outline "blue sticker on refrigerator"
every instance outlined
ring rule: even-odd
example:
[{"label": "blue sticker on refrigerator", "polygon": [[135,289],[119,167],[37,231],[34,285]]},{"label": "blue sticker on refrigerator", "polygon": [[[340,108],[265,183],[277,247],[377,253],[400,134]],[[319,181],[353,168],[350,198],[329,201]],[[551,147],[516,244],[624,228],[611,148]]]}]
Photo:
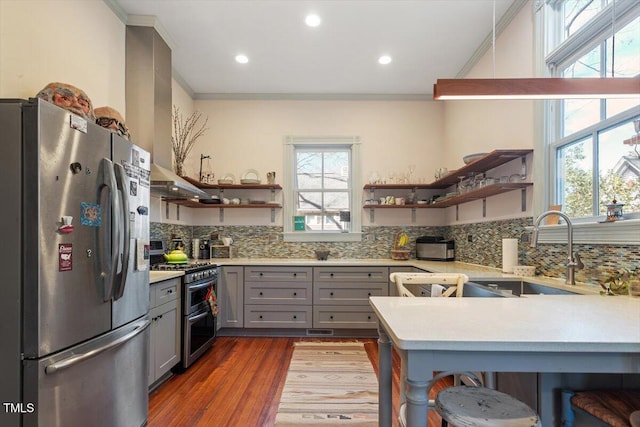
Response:
[{"label": "blue sticker on refrigerator", "polygon": [[81,224],[85,226],[96,227],[101,227],[101,208],[99,204],[83,202],[81,202],[81,210],[80,214]]}]

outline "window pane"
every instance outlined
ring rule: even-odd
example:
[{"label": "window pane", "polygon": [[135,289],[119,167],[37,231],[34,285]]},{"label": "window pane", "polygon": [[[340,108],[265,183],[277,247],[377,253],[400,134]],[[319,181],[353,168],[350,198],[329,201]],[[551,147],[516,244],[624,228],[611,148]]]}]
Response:
[{"label": "window pane", "polygon": [[624,144],[625,140],[631,139],[636,134],[632,120],[613,128],[600,132],[598,152],[599,160],[599,215],[606,214],[606,204],[610,204],[614,198],[620,203],[625,203],[623,210],[627,212],[635,212],[640,211],[640,155],[634,149],[638,145]]},{"label": "window pane", "polygon": [[564,40],[574,33],[598,13],[605,6],[607,2],[602,0],[566,0],[563,2],[564,10],[564,33]]},{"label": "window pane", "polygon": [[558,203],[563,204],[563,211],[571,217],[584,217],[593,215],[592,174],[592,160],[591,139],[589,138],[561,148],[557,152],[557,158],[558,172],[557,185]]},{"label": "window pane", "polygon": [[328,152],[324,153],[324,188],[331,189],[345,189],[349,187],[349,157],[348,153],[343,151],[344,152]]},{"label": "window pane", "polygon": [[297,203],[297,215],[302,215],[310,213],[321,213],[322,209],[322,192],[298,192]]},{"label": "window pane", "polygon": [[324,205],[325,211],[330,212],[333,214],[338,212],[341,210],[349,210],[349,192],[324,192]]},{"label": "window pane", "polygon": [[[612,62],[615,69],[614,72],[616,77],[634,77],[640,75],[640,17],[635,19],[619,31],[616,32],[615,43],[615,56],[611,55],[607,55],[607,76],[611,75]],[[640,97],[633,99],[607,99],[606,112],[607,119],[621,112],[640,104]],[[610,52],[611,39],[607,40],[607,48]]]},{"label": "window pane", "polygon": [[[600,109],[600,100],[596,99],[571,99],[562,101],[563,117],[562,136],[566,136],[599,122],[601,118]],[[587,77],[600,77],[601,63],[601,48],[598,46],[579,59],[562,70],[561,76],[570,78]]]},{"label": "window pane", "polygon": [[[615,77],[634,77],[640,74],[640,17],[635,19],[623,28],[616,32],[615,39],[615,56],[608,54],[607,61],[607,76],[611,76],[612,63],[615,68]],[[611,37],[607,41],[607,50],[611,51]]]},{"label": "window pane", "polygon": [[564,137],[572,134],[580,130],[597,123],[600,121],[600,100],[596,99],[571,99],[571,100],[562,100],[563,108],[563,117],[562,136]]},{"label": "window pane", "polygon": [[297,187],[301,189],[314,189],[321,188],[322,168],[322,155],[318,152],[297,151],[296,154],[296,173]]}]

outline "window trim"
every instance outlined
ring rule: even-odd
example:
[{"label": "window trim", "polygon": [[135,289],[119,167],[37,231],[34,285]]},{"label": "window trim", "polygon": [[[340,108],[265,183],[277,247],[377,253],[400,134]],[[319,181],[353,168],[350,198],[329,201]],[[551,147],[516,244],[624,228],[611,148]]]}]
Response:
[{"label": "window trim", "polygon": [[[284,226],[283,241],[288,242],[348,242],[361,241],[362,235],[361,231],[362,217],[360,202],[362,198],[361,145],[359,136],[285,136],[284,141],[284,175],[283,179],[284,189],[284,213],[283,218]],[[294,165],[296,147],[315,146],[327,147],[334,146],[348,147],[351,152],[351,187],[350,210],[351,228],[349,232],[303,231],[293,231],[293,218],[295,211]]]}]

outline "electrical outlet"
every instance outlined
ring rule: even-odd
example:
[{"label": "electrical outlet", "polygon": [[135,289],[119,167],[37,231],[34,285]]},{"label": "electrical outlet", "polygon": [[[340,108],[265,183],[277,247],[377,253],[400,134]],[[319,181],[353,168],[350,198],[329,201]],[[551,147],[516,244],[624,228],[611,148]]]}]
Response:
[{"label": "electrical outlet", "polygon": [[473,235],[469,234],[467,236],[467,242],[472,243],[473,241]]},{"label": "electrical outlet", "polygon": [[531,235],[528,233],[523,233],[521,236],[521,242],[524,243],[530,243],[531,239]]},{"label": "electrical outlet", "polygon": [[269,237],[269,243],[277,243],[279,241],[279,237],[278,234],[270,234]]},{"label": "electrical outlet", "polygon": [[369,242],[373,242],[377,239],[376,238],[375,234],[367,234],[366,239]]}]

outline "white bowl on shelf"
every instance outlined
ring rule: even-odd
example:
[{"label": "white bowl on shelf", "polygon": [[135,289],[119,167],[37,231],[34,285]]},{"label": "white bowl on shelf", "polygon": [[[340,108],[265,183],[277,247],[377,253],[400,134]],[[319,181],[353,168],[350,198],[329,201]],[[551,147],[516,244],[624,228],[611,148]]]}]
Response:
[{"label": "white bowl on shelf", "polygon": [[475,154],[470,154],[463,157],[463,162],[466,164],[468,164],[487,155],[489,153],[473,153]]}]

